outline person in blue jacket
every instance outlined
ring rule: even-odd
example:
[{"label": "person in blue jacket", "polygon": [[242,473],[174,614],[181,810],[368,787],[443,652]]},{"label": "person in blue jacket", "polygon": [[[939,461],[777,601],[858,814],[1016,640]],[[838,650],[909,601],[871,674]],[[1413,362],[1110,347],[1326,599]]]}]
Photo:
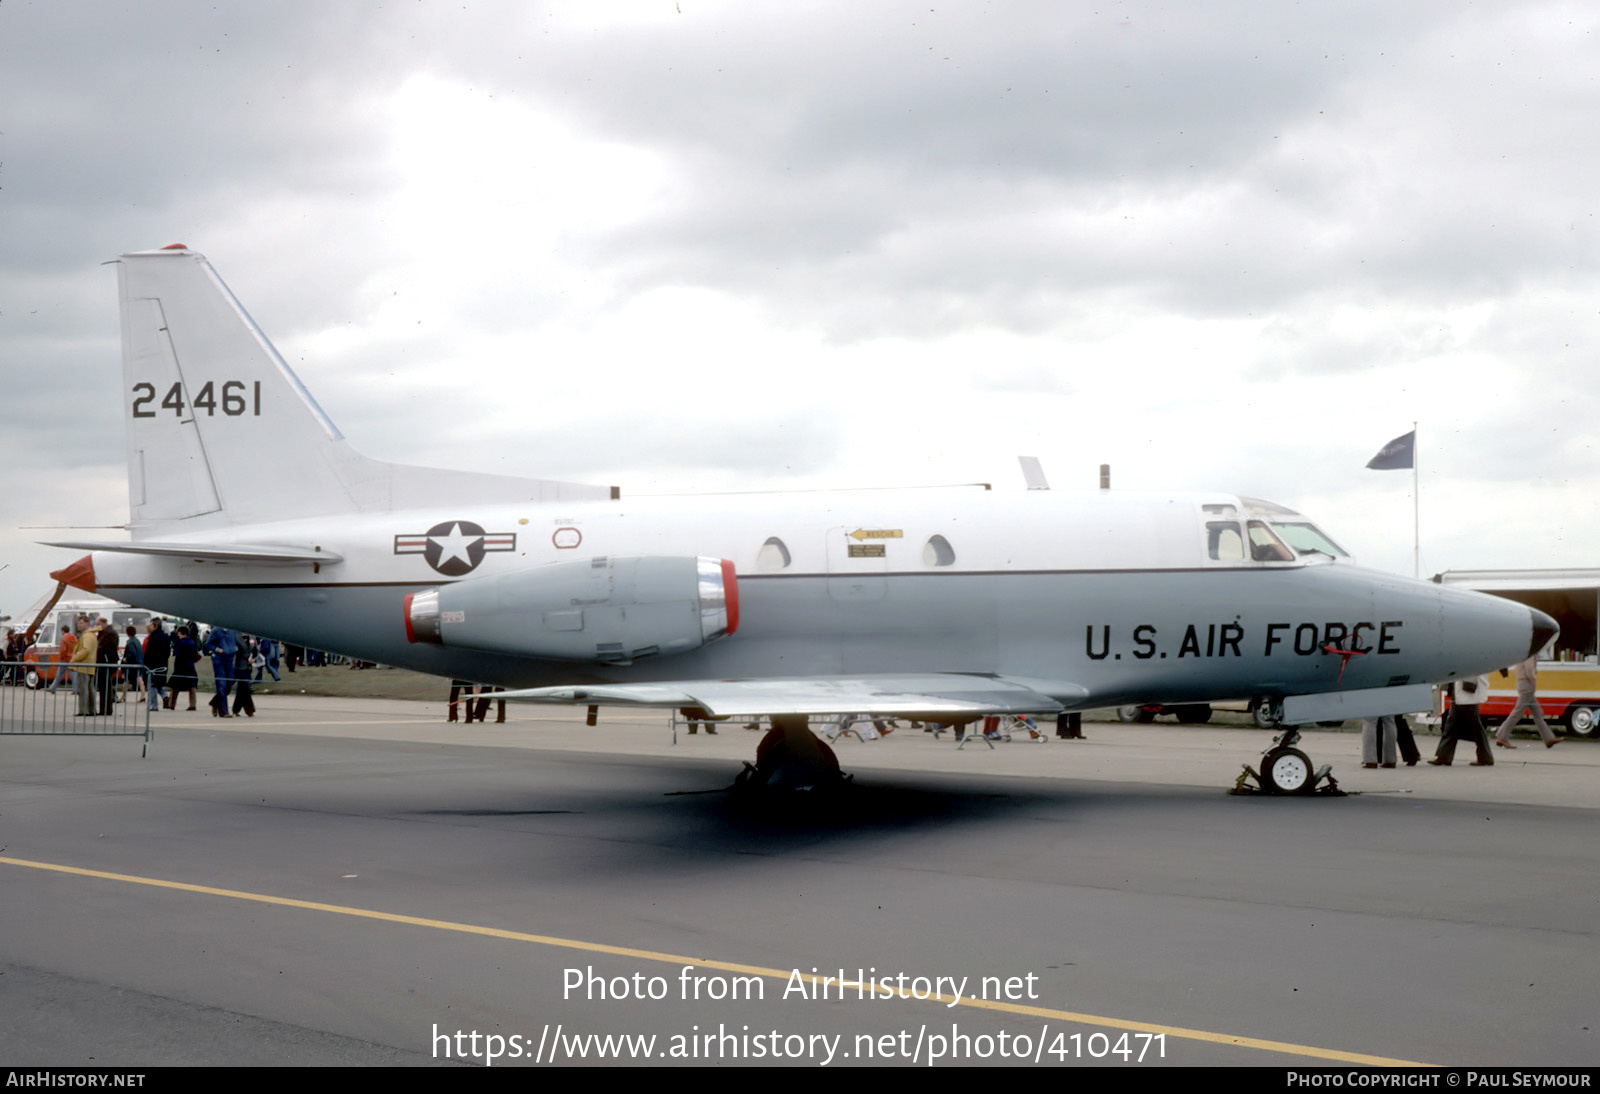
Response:
[{"label": "person in blue jacket", "polygon": [[239,646],[237,635],[230,629],[223,627],[213,627],[204,643],[203,652],[211,655],[216,693],[211,701],[213,717],[230,717],[228,706],[229,693],[234,679],[234,665]]}]

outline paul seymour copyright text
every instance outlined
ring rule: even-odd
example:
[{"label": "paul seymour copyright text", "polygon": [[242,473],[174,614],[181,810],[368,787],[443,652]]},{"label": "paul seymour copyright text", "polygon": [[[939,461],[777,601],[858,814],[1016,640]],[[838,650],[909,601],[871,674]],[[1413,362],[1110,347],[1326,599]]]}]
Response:
[{"label": "paul seymour copyright text", "polygon": [[[739,1022],[690,1023],[688,1028],[669,1033],[599,1032],[546,1023],[525,1033],[486,1033],[476,1030],[431,1030],[433,1057],[491,1064],[503,1062],[560,1063],[588,1060],[770,1060],[808,1062],[823,1066],[842,1060],[893,1061],[926,1065],[969,1060],[1006,1060],[1061,1064],[1082,1059],[1134,1063],[1165,1058],[1165,1033],[1076,1033],[1045,1021],[1025,1029],[994,1029],[949,1020],[914,1023],[890,1032],[831,1033],[786,1031]],[[604,976],[591,967],[563,969],[560,998],[564,1002],[808,1003],[858,1001],[906,1001],[955,1007],[964,1003],[1020,1003],[1039,999],[1037,974],[975,977],[880,971],[875,968],[791,970],[787,977],[711,972],[686,964],[675,976],[649,975]]]},{"label": "paul seymour copyright text", "polygon": [[1497,1068],[1493,1069],[1461,1069],[1399,1072],[1387,1071],[1288,1071],[1285,1077],[1285,1086],[1292,1088],[1380,1088],[1403,1087],[1445,1089],[1531,1088],[1568,1088],[1591,1089],[1592,1074],[1565,1068],[1536,1069]]}]

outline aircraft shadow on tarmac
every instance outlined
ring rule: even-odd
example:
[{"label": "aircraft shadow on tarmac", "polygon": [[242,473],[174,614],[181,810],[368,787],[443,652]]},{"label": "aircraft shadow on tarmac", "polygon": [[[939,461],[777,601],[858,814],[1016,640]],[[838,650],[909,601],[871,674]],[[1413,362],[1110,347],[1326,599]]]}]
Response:
[{"label": "aircraft shadow on tarmac", "polygon": [[1197,797],[1222,797],[1218,792],[1175,787],[1055,784],[1029,780],[923,773],[870,771],[837,790],[822,794],[799,792],[764,798],[743,798],[726,790],[732,773],[726,764],[677,763],[670,765],[606,765],[618,778],[609,783],[523,791],[500,786],[456,807],[409,811],[408,816],[481,826],[516,831],[548,831],[546,824],[567,825],[567,818],[581,819],[582,835],[611,844],[709,854],[778,856],[841,849],[963,830],[999,832],[1034,823],[1066,825],[1085,812],[1111,806],[1121,810],[1137,797],[1147,807],[1163,800],[1189,809]]}]

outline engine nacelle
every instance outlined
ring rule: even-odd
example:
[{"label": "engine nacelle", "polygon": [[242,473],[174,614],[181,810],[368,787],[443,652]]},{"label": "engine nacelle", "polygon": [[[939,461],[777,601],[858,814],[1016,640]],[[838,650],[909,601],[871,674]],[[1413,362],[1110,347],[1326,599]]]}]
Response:
[{"label": "engine nacelle", "polygon": [[645,556],[580,560],[467,579],[404,597],[407,640],[541,659],[625,663],[641,657],[687,652],[736,630],[739,622],[736,578],[731,561],[710,558]]}]

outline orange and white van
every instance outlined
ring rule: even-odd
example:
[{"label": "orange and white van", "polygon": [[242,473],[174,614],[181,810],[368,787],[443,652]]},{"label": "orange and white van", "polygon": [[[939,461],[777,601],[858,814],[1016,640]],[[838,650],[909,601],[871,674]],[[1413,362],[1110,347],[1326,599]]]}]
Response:
[{"label": "orange and white van", "polygon": [[[131,624],[142,637],[147,623],[159,613],[136,608],[99,596],[76,592],[70,596],[64,596],[52,606],[34,633],[34,642],[23,655],[25,666],[23,681],[28,688],[36,688],[51,682],[58,672],[65,672],[59,653],[60,636],[71,629],[78,614],[88,615],[92,619],[107,618],[120,636]],[[49,601],[47,596],[35,602],[19,621],[25,626],[29,626]]]}]

